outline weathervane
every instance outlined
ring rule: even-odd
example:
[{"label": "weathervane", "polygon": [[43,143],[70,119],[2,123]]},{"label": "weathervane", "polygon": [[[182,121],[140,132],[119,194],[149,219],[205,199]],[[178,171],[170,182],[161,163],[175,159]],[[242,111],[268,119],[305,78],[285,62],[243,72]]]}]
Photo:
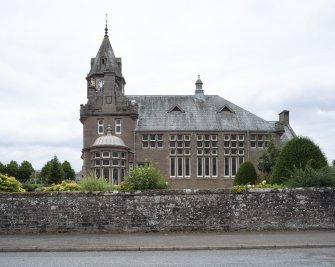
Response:
[{"label": "weathervane", "polygon": [[108,32],[107,23],[107,12],[106,14],[106,18],[105,31],[105,36],[108,36]]}]

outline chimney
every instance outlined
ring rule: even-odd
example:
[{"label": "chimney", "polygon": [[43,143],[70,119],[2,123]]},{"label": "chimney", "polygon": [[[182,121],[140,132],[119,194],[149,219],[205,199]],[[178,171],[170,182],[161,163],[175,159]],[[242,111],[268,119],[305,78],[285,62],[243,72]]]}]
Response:
[{"label": "chimney", "polygon": [[279,114],[279,122],[284,125],[289,125],[289,110],[284,110],[280,113]]}]

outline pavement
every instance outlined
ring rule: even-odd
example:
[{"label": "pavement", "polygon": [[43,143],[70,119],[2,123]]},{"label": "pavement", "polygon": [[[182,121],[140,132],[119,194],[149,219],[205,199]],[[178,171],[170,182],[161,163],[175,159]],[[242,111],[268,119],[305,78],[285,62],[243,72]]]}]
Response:
[{"label": "pavement", "polygon": [[185,250],[224,250],[247,249],[304,248],[316,248],[335,247],[335,230],[313,230],[307,231],[277,231],[255,232],[178,232],[156,233],[108,233],[90,234],[80,233],[38,234],[26,234],[0,235],[0,252],[71,252],[94,251],[162,251]]}]

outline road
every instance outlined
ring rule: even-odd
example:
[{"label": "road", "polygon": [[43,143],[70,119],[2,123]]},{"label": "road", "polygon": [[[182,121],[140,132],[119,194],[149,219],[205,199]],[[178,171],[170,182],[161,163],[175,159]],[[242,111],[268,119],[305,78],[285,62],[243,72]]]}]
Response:
[{"label": "road", "polygon": [[58,266],[65,267],[83,267],[87,266],[92,267],[116,266],[120,267],[131,266],[188,266],[209,266],[213,267],[220,266],[243,266],[260,267],[265,266],[288,267],[293,266],[298,267],[315,266],[322,267],[335,266],[335,248],[307,248],[303,249],[253,249],[231,250],[172,251],[116,252],[36,252],[24,252],[0,253],[0,267],[54,267]]}]

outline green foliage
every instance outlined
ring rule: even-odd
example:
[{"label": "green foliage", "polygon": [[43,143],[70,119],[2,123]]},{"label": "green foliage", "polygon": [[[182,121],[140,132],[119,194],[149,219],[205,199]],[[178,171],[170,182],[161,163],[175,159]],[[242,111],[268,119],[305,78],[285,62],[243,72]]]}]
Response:
[{"label": "green foliage", "polygon": [[234,180],[234,185],[242,185],[253,184],[256,182],[257,178],[257,174],[254,166],[252,162],[250,161],[245,161],[239,168],[237,172],[236,176]]},{"label": "green foliage", "polygon": [[61,183],[61,182],[64,178],[64,172],[62,168],[62,164],[59,161],[56,155],[55,155],[52,160],[48,161],[43,167],[39,176],[44,183],[49,185],[52,184],[56,184]]},{"label": "green foliage", "polygon": [[0,191],[7,192],[24,192],[24,190],[22,187],[21,183],[14,178],[6,175],[0,174]]},{"label": "green foliage", "polygon": [[248,190],[246,189],[257,188],[275,188],[273,189],[280,188],[284,188],[284,185],[279,184],[275,184],[259,183],[261,184],[253,185],[237,185],[232,187],[233,190],[237,192],[243,192]]},{"label": "green foliage", "polygon": [[55,155],[53,159],[50,162],[50,167],[48,180],[48,184],[56,183],[60,183],[62,180],[64,176],[64,172],[62,168],[62,166],[58,159],[56,155]]},{"label": "green foliage", "polygon": [[22,186],[25,190],[26,192],[30,192],[41,191],[42,189],[42,185],[40,184],[35,184],[27,182],[25,183],[23,183]]},{"label": "green foliage", "polygon": [[34,170],[31,163],[28,161],[23,161],[18,169],[18,175],[17,177],[20,182],[26,182],[31,176],[33,174]]},{"label": "green foliage", "polygon": [[80,189],[80,187],[76,182],[72,181],[62,181],[60,184],[52,185],[44,189],[45,192],[56,191],[79,191]]},{"label": "green foliage", "polygon": [[82,191],[87,191],[91,192],[96,191],[103,191],[101,192],[111,191],[115,189],[115,187],[113,184],[109,184],[108,182],[105,178],[101,177],[97,178],[95,175],[89,174],[89,175],[84,177],[80,182],[80,187]]},{"label": "green foliage", "polygon": [[273,169],[276,163],[276,161],[280,152],[279,148],[276,144],[274,139],[270,133],[269,136],[269,142],[267,142],[263,152],[259,159],[257,167],[260,171],[266,175],[271,175]]},{"label": "green foliage", "polygon": [[42,184],[42,181],[45,185],[46,184],[49,176],[50,170],[50,166],[51,164],[49,160],[42,168],[40,173],[39,174],[39,178],[41,182]]},{"label": "green foliage", "polygon": [[6,173],[6,166],[2,163],[0,161],[0,175],[1,173],[4,174]]},{"label": "green foliage", "polygon": [[294,167],[290,177],[285,183],[286,186],[291,187],[314,187],[331,186],[335,186],[335,167],[326,166],[319,169],[313,169],[311,165],[307,164],[304,168],[298,168]]},{"label": "green foliage", "polygon": [[75,172],[72,167],[70,163],[69,162],[65,160],[62,164],[62,168],[64,173],[64,179],[69,180],[74,180],[75,178]]},{"label": "green foliage", "polygon": [[296,168],[300,168],[304,169],[307,164],[310,163],[310,166],[314,169],[319,169],[328,165],[327,161],[325,157],[318,146],[312,141],[308,138],[304,137],[295,137],[286,143],[279,155],[275,166],[273,171],[272,178],[272,183],[283,183],[291,176],[291,172]]},{"label": "green foliage", "polygon": [[19,170],[19,166],[17,162],[13,160],[11,160],[9,164],[6,165],[5,172],[8,176],[17,177],[18,175]]},{"label": "green foliage", "polygon": [[121,183],[119,190],[122,191],[141,190],[150,189],[167,189],[167,184],[166,179],[162,176],[157,168],[151,164],[143,166],[138,166],[130,170],[129,173]]},{"label": "green foliage", "polygon": [[21,182],[24,182],[28,180],[31,176],[34,171],[34,170],[30,162],[26,161],[23,161],[20,166],[16,161],[12,160],[11,160],[9,164],[5,165],[0,162],[0,173],[6,174],[9,176],[15,177],[17,179]]}]

